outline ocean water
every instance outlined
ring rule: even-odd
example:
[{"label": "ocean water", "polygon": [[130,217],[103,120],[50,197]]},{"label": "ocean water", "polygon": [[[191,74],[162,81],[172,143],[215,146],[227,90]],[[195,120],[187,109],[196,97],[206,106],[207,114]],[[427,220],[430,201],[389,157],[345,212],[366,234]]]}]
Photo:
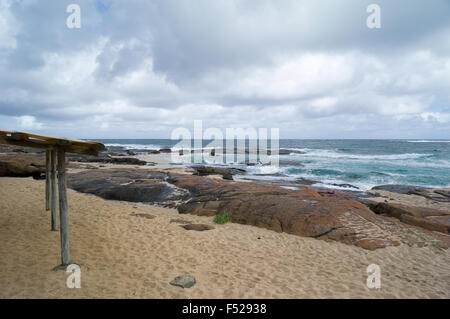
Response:
[{"label": "ocean water", "polygon": [[[263,180],[281,180],[292,181],[301,178],[317,181],[313,186],[323,186],[335,188],[348,189],[348,187],[337,186],[332,184],[350,184],[361,190],[367,190],[377,185],[394,184],[414,185],[428,187],[450,187],[450,140],[305,140],[283,139],[279,141],[280,149],[305,152],[302,154],[292,153],[288,155],[280,155],[279,159],[280,163],[279,167],[262,165],[250,166],[241,165],[243,158],[237,158],[235,162],[226,164],[235,167],[244,167],[252,178]],[[130,149],[159,149],[163,147],[173,147],[178,141],[166,139],[138,139],[134,140],[117,139],[113,140],[98,140],[108,146],[120,146]],[[208,144],[207,140],[204,145]]]}]

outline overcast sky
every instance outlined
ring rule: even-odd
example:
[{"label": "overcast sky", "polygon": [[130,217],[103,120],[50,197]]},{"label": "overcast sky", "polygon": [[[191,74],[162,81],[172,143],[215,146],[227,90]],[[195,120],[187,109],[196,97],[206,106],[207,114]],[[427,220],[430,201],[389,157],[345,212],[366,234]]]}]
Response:
[{"label": "overcast sky", "polygon": [[[28,131],[73,138],[170,138],[171,130],[180,126],[192,129],[194,120],[203,120],[204,127],[254,127],[279,128],[281,138],[450,138],[450,0],[359,0],[291,0],[213,0],[114,1],[110,0],[84,1],[0,0],[0,129]],[[372,3],[380,4],[381,12],[381,29],[370,29],[366,26],[367,6]],[[81,28],[68,29],[66,8],[71,2],[81,6]]]}]

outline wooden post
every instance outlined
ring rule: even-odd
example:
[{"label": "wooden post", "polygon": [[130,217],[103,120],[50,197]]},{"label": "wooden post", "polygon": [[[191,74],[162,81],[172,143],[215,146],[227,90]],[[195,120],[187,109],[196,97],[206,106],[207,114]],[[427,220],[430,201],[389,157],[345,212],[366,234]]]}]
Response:
[{"label": "wooden post", "polygon": [[57,174],[56,176],[57,161],[56,150],[51,150],[50,153],[50,164],[51,168],[50,173],[50,188],[51,194],[50,198],[51,214],[51,230],[53,231],[57,231],[58,229],[58,223],[57,200]]},{"label": "wooden post", "polygon": [[51,170],[50,161],[50,150],[46,150],[46,177],[45,200],[45,207],[46,211],[49,211],[50,209],[50,177],[49,175]]},{"label": "wooden post", "polygon": [[66,178],[65,155],[65,151],[63,148],[59,148],[57,152],[58,152],[58,178],[59,198],[60,220],[61,251],[62,265],[68,265],[70,261],[69,248],[68,225],[68,210],[66,188]]}]

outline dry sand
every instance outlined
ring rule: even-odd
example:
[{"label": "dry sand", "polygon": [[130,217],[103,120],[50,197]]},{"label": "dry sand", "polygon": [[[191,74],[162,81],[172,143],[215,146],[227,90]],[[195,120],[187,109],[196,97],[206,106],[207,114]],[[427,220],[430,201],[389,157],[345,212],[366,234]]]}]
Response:
[{"label": "dry sand", "polygon": [[[334,242],[329,243],[319,240],[278,233],[250,226],[234,224],[215,225],[215,229],[203,232],[187,231],[169,220],[178,219],[213,225],[212,218],[178,214],[176,210],[138,204],[107,201],[92,195],[82,194],[70,190],[68,194],[71,260],[81,264],[81,289],[70,289],[66,287],[67,274],[63,271],[51,271],[60,261],[59,232],[50,232],[50,213],[44,210],[44,181],[37,181],[30,178],[0,178],[0,298],[342,298],[450,298],[450,252],[437,250],[433,247],[413,248],[404,245],[371,251]],[[381,266],[381,289],[367,289],[366,284],[366,267],[373,262]],[[196,277],[197,283],[194,287],[187,289],[172,286],[168,283],[179,274],[190,274]],[[153,220],[131,215],[133,213],[145,213],[153,215]]]}]

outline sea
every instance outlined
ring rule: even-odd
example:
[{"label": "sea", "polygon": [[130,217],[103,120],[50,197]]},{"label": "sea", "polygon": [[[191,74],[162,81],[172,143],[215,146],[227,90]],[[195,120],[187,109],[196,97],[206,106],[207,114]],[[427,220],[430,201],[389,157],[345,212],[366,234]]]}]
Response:
[{"label": "sea", "polygon": [[[243,164],[243,160],[236,157],[235,161],[219,164],[231,167],[244,168],[248,174],[237,178],[267,181],[287,181],[306,180],[311,181],[311,186],[327,187],[341,189],[355,189],[363,191],[379,185],[394,184],[427,187],[450,187],[450,140],[365,140],[359,139],[329,140],[279,139],[279,149],[291,151],[284,155],[279,155],[279,165],[256,165],[250,166]],[[167,139],[104,139],[99,141],[108,146],[119,146],[128,149],[159,149],[167,147],[177,150],[176,145],[179,141]],[[210,141],[204,141],[205,147]],[[212,164],[207,161],[203,164]]]}]

